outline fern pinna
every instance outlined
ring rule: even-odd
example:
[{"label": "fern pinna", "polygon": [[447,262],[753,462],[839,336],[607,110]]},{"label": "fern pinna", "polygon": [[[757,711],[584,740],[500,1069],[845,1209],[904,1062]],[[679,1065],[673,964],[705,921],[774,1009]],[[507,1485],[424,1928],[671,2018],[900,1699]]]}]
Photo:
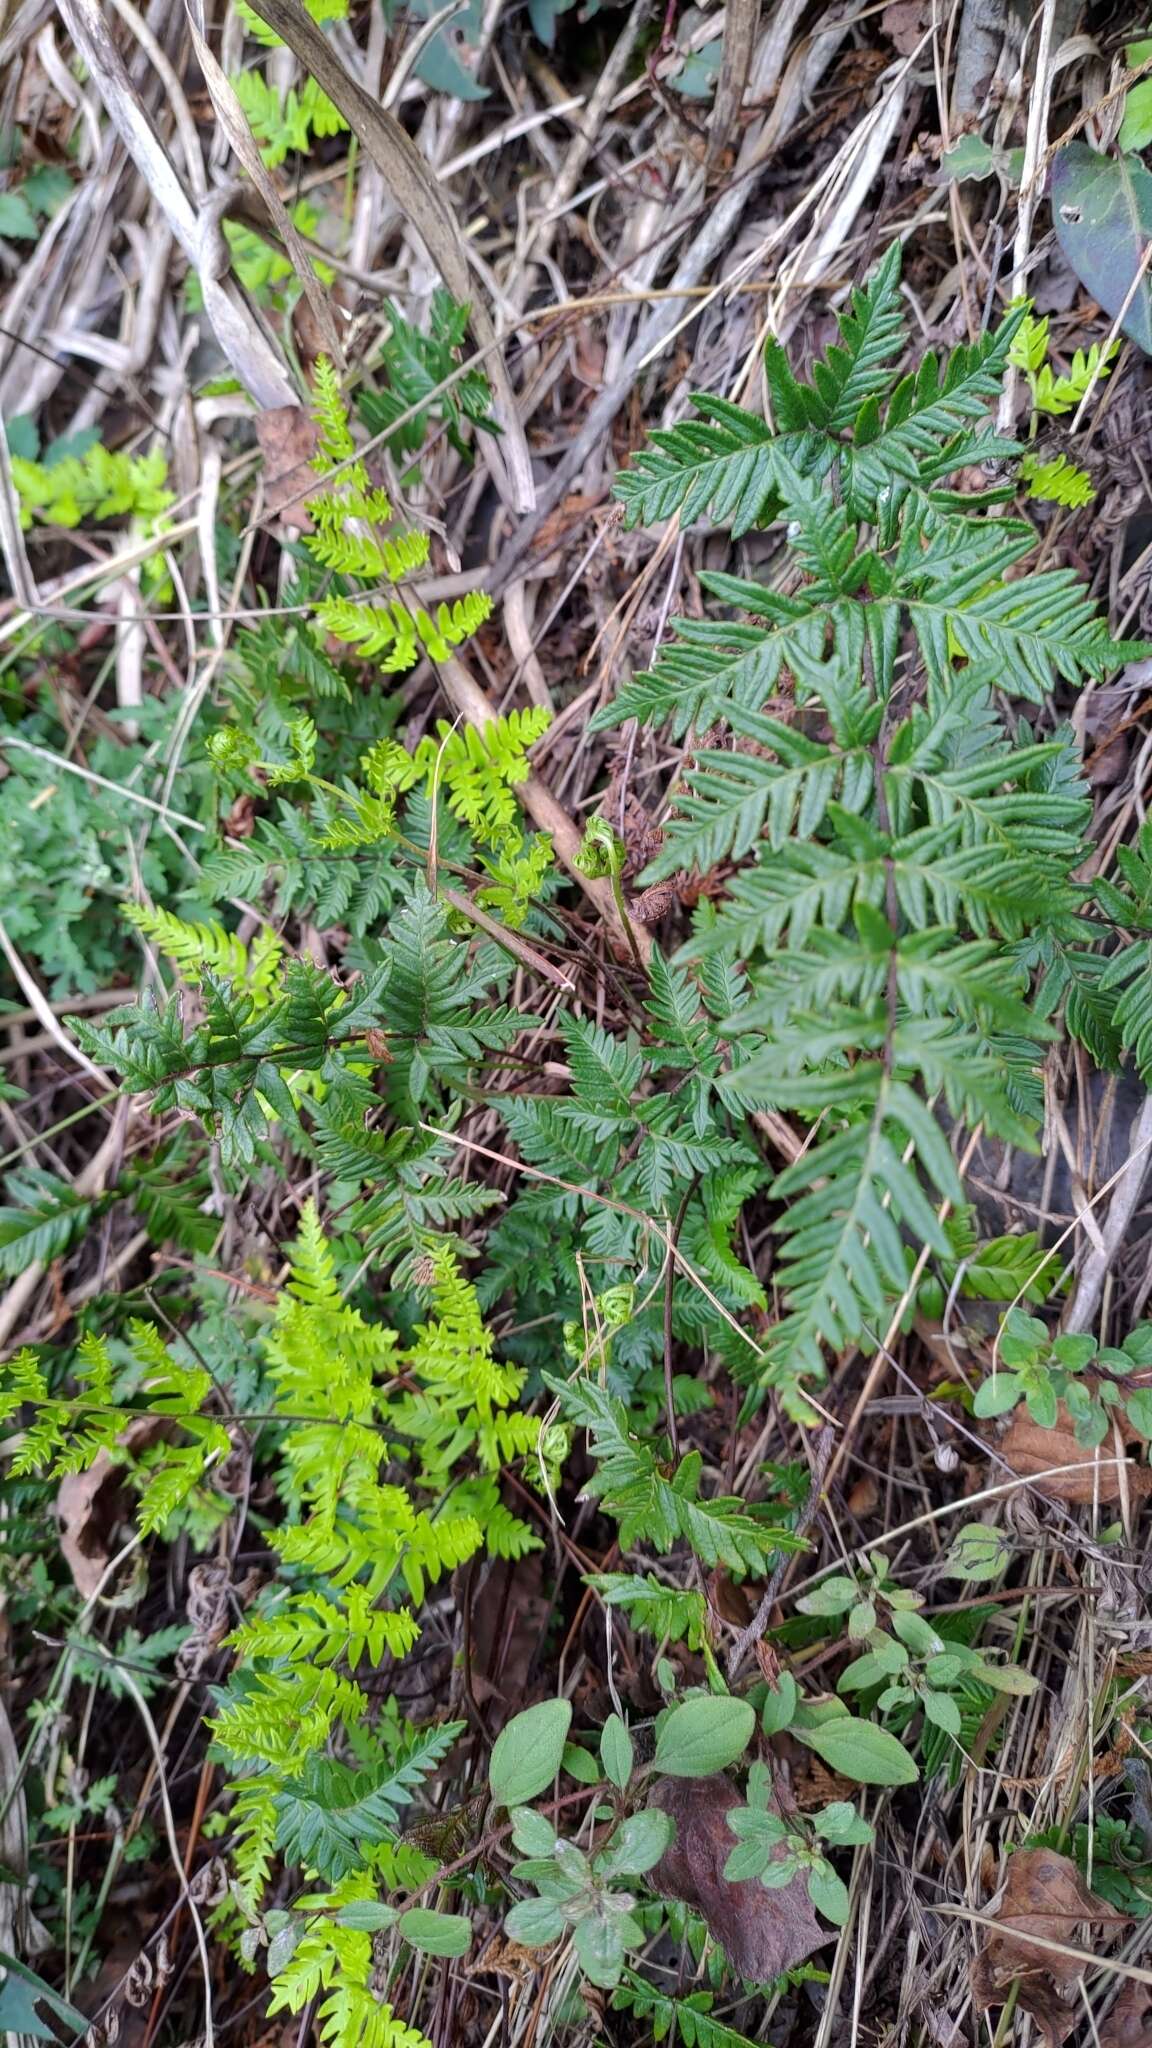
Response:
[{"label": "fern pinna", "polygon": [[1044,713],[1053,689],[1101,676],[1139,649],[1112,642],[1071,570],[1023,571],[1037,535],[1010,510],[1011,483],[961,495],[957,472],[1008,460],[1020,451],[994,433],[987,416],[1026,311],[1013,309],[996,331],[897,380],[891,367],[906,343],[896,246],[841,318],[841,339],[801,382],[775,342],[764,357],[771,422],[715,398],[694,399],[697,417],[656,435],[616,483],[628,523],[707,514],[739,536],[783,525],[786,588],[712,571],[701,578],[719,613],[678,623],[650,673],[634,678],[597,722],[641,721],[709,735],[691,751],[648,882],[685,870],[731,872],[723,905],[698,921],[685,961],[744,961],[750,982],[719,1027],[735,1050],[715,1092],[727,1110],[788,1112],[811,1129],[800,1157],[775,1177],[783,1313],[768,1337],[766,1375],[802,1414],[802,1381],[821,1374],[825,1351],[883,1338],[886,1312],[907,1286],[917,1247],[946,1256],[945,1209],[963,1193],[941,1118],[1034,1146],[1040,1065],[1054,1007],[1069,994],[1069,1024],[1100,1044],[1122,1031],[1112,991],[1124,977],[1094,954],[1089,891],[1074,880],[1090,808],[1073,736]]},{"label": "fern pinna", "polygon": [[[450,1751],[463,1724],[447,1719],[413,1727],[391,1697],[371,1713],[363,1675],[402,1661],[420,1638],[419,1609],[445,1575],[480,1552],[515,1559],[540,1546],[538,1534],[500,1498],[499,1474],[519,1462],[530,1485],[549,1473],[538,1420],[517,1406],[525,1373],[497,1360],[475,1296],[447,1243],[433,1244],[414,1277],[429,1311],[405,1341],[346,1302],[314,1208],[307,1206],[291,1256],[288,1282],[264,1341],[271,1423],[280,1438],[281,1515],[266,1532],[284,1570],[222,1646],[236,1660],[210,1711],[211,1732],[230,1773],[233,1887],[229,1910],[250,1960],[272,1931],[262,1909],[275,1864],[300,1874],[293,1909],[268,1916],[279,1934],[269,1954],[273,2011],[318,2002],[320,2038],[341,2048],[420,2048],[425,2038],[398,2019],[382,1993],[372,1935],[394,1927],[402,1942],[443,1954],[471,1940],[462,1916],[405,1907],[404,1895],[422,1890],[437,1866],[401,1835],[403,1810]],[[58,1396],[33,1353],[23,1352],[6,1370],[0,1421],[30,1402],[35,1411],[13,1469],[57,1476],[82,1468],[101,1452],[121,1462],[140,1495],[138,1518],[142,1533],[162,1531],[181,1504],[232,1451],[245,1418],[221,1416],[211,1374],[179,1361],[150,1325],[135,1323],[129,1343],[142,1412],[163,1423],[166,1442],[135,1460],[121,1447],[127,1407],[108,1345],[91,1337],[80,1347],[75,1398]]]}]

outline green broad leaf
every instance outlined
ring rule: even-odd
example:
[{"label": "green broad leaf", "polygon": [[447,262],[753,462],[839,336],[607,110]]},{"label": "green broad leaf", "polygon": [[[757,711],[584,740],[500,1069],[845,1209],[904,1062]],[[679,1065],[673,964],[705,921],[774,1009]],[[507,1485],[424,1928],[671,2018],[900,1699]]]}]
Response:
[{"label": "green broad leaf", "polygon": [[941,1638],[921,1614],[906,1611],[893,1613],[892,1626],[895,1636],[916,1656],[930,1656],[936,1654],[944,1647]]},{"label": "green broad leaf", "polygon": [[1152,354],[1152,290],[1142,270],[1143,255],[1152,233],[1152,177],[1135,155],[1101,156],[1083,142],[1072,142],[1056,152],[1052,167],[1050,190],[1052,217],[1057,240],[1068,264],[1112,320],[1127,303],[1121,329],[1147,353]]},{"label": "green broad leaf", "polygon": [[1129,1362],[1127,1370],[1152,1367],[1152,1323],[1144,1322],[1133,1329],[1124,1340],[1122,1350]]},{"label": "green broad leaf", "polygon": [[556,1699],[539,1703],[513,1718],[502,1730],[495,1743],[489,1763],[489,1788],[495,1804],[507,1807],[522,1806],[549,1786],[561,1767],[573,1711],[568,1700]]},{"label": "green broad leaf", "polygon": [[[865,1690],[899,1674],[908,1664],[908,1652],[900,1645],[891,1645],[889,1654],[870,1652],[853,1661],[841,1674],[837,1688],[841,1692]],[[897,1664],[894,1653],[898,1653],[900,1660]]]},{"label": "green broad leaf", "polygon": [[962,1722],[959,1704],[949,1693],[927,1691],[922,1695],[925,1716],[928,1721],[958,1739],[961,1733]]},{"label": "green broad leaf", "polygon": [[809,1897],[815,1908],[835,1925],[843,1927],[848,1917],[850,1901],[847,1887],[829,1863],[823,1862],[809,1870],[807,1886]]},{"label": "green broad leaf", "polygon": [[671,1843],[675,1830],[671,1816],[650,1807],[632,1814],[615,1830],[606,1847],[594,1858],[594,1867],[600,1876],[609,1877],[643,1875],[655,1866]]},{"label": "green broad leaf", "polygon": [[25,178],[22,189],[25,198],[36,213],[48,219],[53,217],[70,196],[74,188],[72,178],[62,166],[38,165]]},{"label": "green broad leaf", "polygon": [[925,1667],[925,1676],[933,1686],[949,1686],[955,1683],[965,1666],[964,1661],[955,1651],[943,1653],[928,1660]]},{"label": "green broad leaf", "polygon": [[550,1945],[563,1933],[566,1923],[559,1906],[544,1898],[533,1898],[517,1903],[506,1915],[504,1925],[507,1937],[525,1947],[538,1947]]},{"label": "green broad leaf", "polygon": [[795,1728],[798,1739],[811,1748],[840,1775],[857,1783],[893,1786],[915,1783],[919,1777],[918,1765],[895,1735],[871,1722],[848,1716],[829,1720],[819,1728]]},{"label": "green broad leaf", "polygon": [[1128,1395],[1125,1404],[1126,1413],[1133,1428],[1142,1437],[1152,1440],[1152,1388],[1138,1388]]},{"label": "green broad leaf", "polygon": [[2,423],[10,455],[32,462],[36,461],[40,451],[40,436],[35,420],[29,414],[15,414]]},{"label": "green broad leaf", "polygon": [[855,1642],[865,1640],[876,1627],[877,1615],[875,1604],[871,1599],[863,1599],[848,1611],[848,1639]]},{"label": "green broad leaf", "polygon": [[602,1771],[594,1756],[578,1743],[565,1743],[562,1755],[562,1769],[581,1784],[595,1785],[601,1782]]},{"label": "green broad leaf", "polygon": [[1017,1406],[1023,1393],[1023,1385],[1018,1376],[1008,1372],[1001,1372],[982,1382],[976,1392],[973,1403],[973,1413],[979,1419],[990,1419],[1007,1413]]},{"label": "green broad leaf", "polygon": [[864,1844],[872,1841],[874,1832],[871,1826],[849,1802],[833,1802],[812,1817],[816,1831],[822,1839],[837,1846]]},{"label": "green broad leaf", "polygon": [[1018,1308],[1011,1308],[1005,1317],[1000,1338],[1000,1356],[1005,1366],[1009,1368],[1026,1365],[1043,1356],[1049,1345],[1048,1327],[1039,1319],[1028,1315]]},{"label": "green broad leaf", "polygon": [[1028,1697],[1038,1689],[1039,1681],[1034,1674],[1015,1664],[999,1664],[986,1660],[981,1660],[977,1675],[981,1681],[995,1690],[1017,1697]]},{"label": "green broad leaf", "polygon": [[15,240],[35,240],[38,234],[36,218],[22,188],[13,188],[0,194],[0,238]]},{"label": "green broad leaf", "polygon": [[755,1711],[747,1701],[719,1695],[699,1695],[672,1709],[658,1731],[654,1768],[674,1777],[706,1777],[724,1769],[742,1756],[755,1731]]},{"label": "green broad leaf", "polygon": [[625,1962],[624,1948],[615,1922],[597,1911],[578,1920],[573,1930],[573,1945],[584,1975],[595,1985],[603,1989],[613,1989],[619,1981]]},{"label": "green broad leaf", "polygon": [[523,1855],[534,1858],[550,1858],[555,1850],[557,1838],[556,1830],[548,1819],[531,1808],[522,1806],[511,1809],[512,1837],[515,1846]]},{"label": "green broad leaf", "polygon": [[961,136],[940,160],[943,177],[954,182],[984,180],[997,173],[1007,184],[1019,185],[1023,176],[1024,149],[997,150],[976,134]]},{"label": "green broad leaf", "polygon": [[358,1900],[341,1907],[334,1917],[336,1925],[364,1932],[375,1932],[384,1930],[394,1925],[399,1917],[398,1909],[382,1901],[368,1900]]},{"label": "green broad leaf", "polygon": [[600,1754],[605,1776],[622,1791],[627,1787],[633,1768],[634,1754],[632,1739],[621,1717],[614,1712],[606,1721],[601,1737]]},{"label": "green broad leaf", "polygon": [[[1055,1338],[1052,1345],[1053,1357],[1067,1370],[1074,1373],[1083,1371],[1097,1355],[1098,1348],[1095,1338],[1088,1334],[1064,1333]],[[1125,1370],[1124,1364],[1120,1369]]]},{"label": "green broad leaf", "polygon": [[422,1953],[440,1957],[460,1957],[466,1953],[471,1943],[472,1931],[470,1919],[463,1915],[413,1907],[401,1913],[398,1920],[398,1929],[405,1941]]},{"label": "green broad leaf", "polygon": [[956,1533],[943,1570],[946,1577],[967,1582],[979,1582],[993,1579],[1000,1575],[1010,1560],[1011,1549],[1002,1531],[983,1523],[971,1523],[962,1526]]},{"label": "green broad leaf", "polygon": [[1058,1417],[1058,1397],[1050,1381],[1044,1380],[1026,1390],[1025,1403],[1031,1419],[1039,1427],[1050,1429],[1055,1427]]},{"label": "green broad leaf", "polygon": [[790,1728],[796,1710],[799,1696],[796,1682],[791,1673],[782,1670],[776,1690],[769,1689],[761,1711],[761,1728],[766,1738]]},{"label": "green broad leaf", "polygon": [[1131,87],[1125,97],[1123,117],[1117,139],[1120,148],[1125,151],[1141,151],[1152,141],[1152,79],[1142,79]]},{"label": "green broad leaf", "polygon": [[56,2038],[38,2010],[42,2004],[79,2038],[87,2032],[90,2021],[34,1972],[14,1957],[0,1950],[0,2029],[9,2034],[22,2034],[53,2043]]},{"label": "green broad leaf", "polygon": [[843,1576],[833,1576],[823,1581],[810,1593],[797,1600],[796,1605],[800,1612],[812,1615],[833,1616],[844,1612],[861,1597],[856,1581]]},{"label": "green broad leaf", "polygon": [[729,1881],[739,1882],[763,1877],[767,1871],[777,1872],[786,1865],[785,1859],[777,1859],[777,1850],[787,1837],[787,1827],[780,1816],[745,1807],[733,1809],[727,1817],[729,1830],[737,1839],[737,1847],[730,1852],[724,1865],[724,1875]]}]

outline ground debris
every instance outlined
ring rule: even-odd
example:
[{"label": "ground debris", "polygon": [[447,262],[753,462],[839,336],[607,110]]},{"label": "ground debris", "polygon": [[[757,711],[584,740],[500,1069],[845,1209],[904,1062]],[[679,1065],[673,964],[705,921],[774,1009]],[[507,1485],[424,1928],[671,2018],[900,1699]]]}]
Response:
[{"label": "ground debris", "polygon": [[1040,1947],[1030,1936],[1076,1949],[1081,1928],[1092,1928],[1094,1945],[1099,1931],[1125,1926],[1128,1920],[1088,1890],[1074,1861],[1050,1849],[1021,1849],[1008,1862],[1004,1893],[991,1915],[999,1925],[987,1934],[971,1968],[972,1996],[978,2011],[1004,2004],[1018,1981],[1017,2009],[1033,2016],[1050,2048],[1060,2048],[1083,2013],[1077,1988],[1085,1968],[1081,1956],[1063,1956],[1050,1946]]}]

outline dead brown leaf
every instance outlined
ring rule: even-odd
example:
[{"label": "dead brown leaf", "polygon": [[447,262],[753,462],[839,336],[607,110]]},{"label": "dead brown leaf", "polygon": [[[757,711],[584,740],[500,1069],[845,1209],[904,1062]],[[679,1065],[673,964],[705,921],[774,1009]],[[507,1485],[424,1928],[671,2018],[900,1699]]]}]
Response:
[{"label": "dead brown leaf", "polygon": [[[113,1551],[113,1538],[124,1516],[124,1468],[107,1449],[100,1449],[89,1468],[65,1475],[57,1491],[56,1506],[61,1551],[82,1597],[91,1599],[99,1590]],[[137,1452],[147,1449],[162,1436],[166,1426],[162,1418],[142,1415],[125,1429],[119,1440],[126,1451]]]},{"label": "dead brown leaf", "polygon": [[301,532],[311,532],[314,526],[304,501],[318,490],[318,480],[311,466],[318,444],[318,428],[308,412],[296,404],[262,410],[256,417],[256,435],[264,460],[264,510],[267,515],[278,515]]},{"label": "dead brown leaf", "polygon": [[1152,1987],[1129,1978],[1124,1984],[1110,2012],[1099,2024],[1097,2038],[1098,2048],[1152,2048]]},{"label": "dead brown leaf", "polygon": [[894,0],[882,10],[880,26],[898,53],[909,57],[916,51],[930,23],[931,9],[925,7],[924,0]]},{"label": "dead brown leaf", "polygon": [[834,1936],[818,1924],[801,1874],[780,1889],[768,1891],[756,1880],[730,1881],[723,1876],[724,1865],[737,1842],[727,1825],[727,1814],[741,1802],[737,1789],[721,1774],[698,1780],[659,1779],[651,1791],[650,1800],[676,1822],[676,1836],[653,1873],[654,1888],[698,1911],[742,1978],[766,1982],[799,1963]]},{"label": "dead brown leaf", "polygon": [[1077,1986],[1083,1970],[1082,1962],[1036,1946],[1029,1936],[1076,1947],[1078,1930],[1085,1925],[1095,1929],[1120,1928],[1127,1920],[1088,1890],[1074,1861],[1049,1849],[1018,1850],[1008,1861],[1004,1893],[994,1915],[999,1924],[995,1931],[989,1931],[972,1965],[972,1994],[977,2010],[1003,2004],[1014,1981],[1019,1980],[1018,2007],[1035,2019],[1051,2048],[1060,2048],[1081,2015]]},{"label": "dead brown leaf", "polygon": [[[1038,1492],[1071,1503],[1090,1503],[1095,1499],[1112,1502],[1121,1496],[1121,1480],[1114,1447],[1109,1441],[1098,1452],[1077,1442],[1073,1422],[1063,1402],[1059,1404],[1056,1424],[1051,1429],[1036,1425],[1022,1408],[1017,1410],[999,1447],[1012,1472],[1027,1478],[1063,1465],[1074,1469],[1037,1481]],[[1130,1464],[1125,1474],[1129,1497],[1143,1500],[1152,1490],[1152,1468]],[[1136,1436],[1122,1419],[1121,1427],[1130,1442]]]}]

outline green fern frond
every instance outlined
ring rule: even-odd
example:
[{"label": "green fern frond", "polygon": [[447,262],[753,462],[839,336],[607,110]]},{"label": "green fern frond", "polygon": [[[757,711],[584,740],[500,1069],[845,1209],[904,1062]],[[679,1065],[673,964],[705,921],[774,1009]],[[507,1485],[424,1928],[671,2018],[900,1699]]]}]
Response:
[{"label": "green fern frond", "polygon": [[308,78],[299,90],[290,87],[284,95],[258,71],[235,73],[230,80],[266,165],[274,170],[292,153],[308,154],[314,136],[323,138],[347,131],[347,123],[313,78]]},{"label": "green fern frond", "polygon": [[[340,574],[354,576],[366,581],[386,580],[395,584],[427,565],[429,548],[428,535],[413,531],[379,538],[339,528],[325,521],[308,538],[309,551],[323,566]],[[365,516],[347,507],[347,517],[358,519]],[[311,510],[317,501],[310,501]]]},{"label": "green fern frond", "polygon": [[1033,389],[1033,402],[1036,410],[1045,414],[1056,416],[1072,411],[1079,405],[1092,385],[1109,376],[1112,360],[1119,351],[1119,340],[1111,342],[1106,352],[1100,344],[1093,343],[1088,351],[1076,349],[1070,370],[1064,374],[1055,374],[1049,364],[1043,364],[1036,377]]},{"label": "green fern frond", "polygon": [[1096,493],[1090,476],[1062,453],[1045,461],[1034,455],[1025,455],[1021,462],[1020,473],[1028,486],[1028,497],[1033,500],[1057,503],[1072,508],[1077,508],[1091,502]]},{"label": "green fern frond", "polygon": [[270,1001],[277,988],[284,943],[269,927],[264,927],[249,946],[217,924],[187,923],[165,909],[136,904],[123,905],[123,916],[175,964],[184,979],[197,983],[207,970],[241,985],[260,1007]]},{"label": "green fern frond", "polygon": [[452,727],[441,720],[435,738],[429,736],[420,743],[414,757],[416,767],[428,777],[430,788],[440,784],[454,813],[481,837],[499,844],[515,831],[520,812],[511,791],[531,773],[526,751],[544,734],[551,720],[547,708],[533,707],[505,714],[479,728],[474,726]]},{"label": "green fern frond", "polygon": [[[282,40],[245,0],[235,0],[236,9],[248,35],[268,49],[284,47]],[[306,11],[314,22],[321,24],[331,21],[344,21],[348,14],[348,0],[305,0]]]},{"label": "green fern frond", "polygon": [[679,1541],[685,1541],[704,1564],[744,1574],[761,1572],[771,1557],[804,1546],[770,1511],[726,1498],[702,1499],[698,1496],[703,1462],[697,1452],[685,1457],[670,1478],[666,1477],[653,1448],[634,1433],[624,1406],[587,1375],[565,1380],[545,1374],[546,1381],[571,1419],[589,1431],[596,1470],[586,1489],[620,1522],[620,1544],[625,1550],[642,1540],[664,1555]]},{"label": "green fern frond", "polygon": [[35,524],[73,528],[86,521],[128,517],[139,521],[147,528],[159,519],[172,503],[174,494],[167,490],[167,461],[162,448],[137,457],[96,443],[81,456],[67,456],[47,465],[14,454],[10,461],[20,509],[20,524],[26,529]]},{"label": "green fern frond", "polygon": [[700,1592],[665,1585],[650,1573],[644,1576],[615,1573],[590,1574],[587,1583],[595,1589],[608,1606],[622,1608],[635,1628],[651,1634],[660,1644],[668,1641],[683,1642],[690,1651],[699,1652],[709,1638],[707,1602]]}]

